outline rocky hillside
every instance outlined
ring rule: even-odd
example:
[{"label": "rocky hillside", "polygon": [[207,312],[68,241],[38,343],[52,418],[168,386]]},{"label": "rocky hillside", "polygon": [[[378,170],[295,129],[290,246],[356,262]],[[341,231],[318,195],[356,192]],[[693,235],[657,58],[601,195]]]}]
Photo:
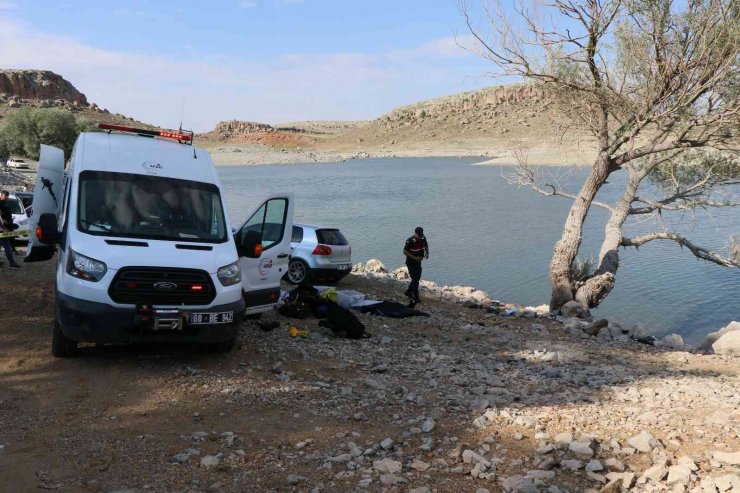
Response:
[{"label": "rocky hillside", "polygon": [[475,91],[457,94],[424,101],[398,108],[364,125],[353,128],[335,139],[327,141],[323,144],[336,150],[365,150],[423,148],[428,149],[459,147],[494,147],[504,143],[520,142],[526,147],[561,147],[565,144],[572,149],[574,142],[587,141],[586,136],[571,132],[567,134],[567,139],[563,140],[561,126],[564,122],[554,107],[554,103],[541,88],[530,85],[493,86]]},{"label": "rocky hillside", "polygon": [[44,70],[10,69],[0,69],[0,125],[7,114],[22,107],[48,108],[55,107],[73,112],[77,118],[84,118],[93,122],[122,123],[132,124],[149,128],[154,127],[119,113],[112,113],[108,110],[88,101],[85,95],[81,92],[70,82],[60,75],[50,71]]},{"label": "rocky hillside", "polygon": [[53,72],[45,70],[26,70],[0,69],[0,93],[25,99],[54,100],[60,99],[77,105],[88,106],[87,98],[68,81],[61,76]]},{"label": "rocky hillside", "polygon": [[315,142],[304,130],[297,128],[276,128],[270,125],[256,122],[236,120],[218,122],[213,131],[198,136],[198,139],[212,142],[236,144],[261,144],[269,146],[287,148],[291,147],[310,146]]}]

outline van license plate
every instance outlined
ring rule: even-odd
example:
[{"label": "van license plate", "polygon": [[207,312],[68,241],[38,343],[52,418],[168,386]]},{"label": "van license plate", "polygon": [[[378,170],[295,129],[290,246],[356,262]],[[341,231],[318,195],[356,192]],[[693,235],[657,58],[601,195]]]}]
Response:
[{"label": "van license plate", "polygon": [[190,313],[189,322],[191,325],[204,324],[221,324],[233,322],[233,311],[228,312],[206,313]]},{"label": "van license plate", "polygon": [[338,264],[337,267],[338,270],[349,270],[350,268],[350,264]]}]

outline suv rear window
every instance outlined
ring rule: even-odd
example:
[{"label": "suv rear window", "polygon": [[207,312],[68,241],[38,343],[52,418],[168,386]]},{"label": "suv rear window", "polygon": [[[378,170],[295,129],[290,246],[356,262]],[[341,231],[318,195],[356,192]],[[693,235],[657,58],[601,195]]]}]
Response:
[{"label": "suv rear window", "polygon": [[319,243],[327,245],[347,245],[349,244],[347,240],[343,234],[337,229],[317,229],[316,232],[317,238]]}]

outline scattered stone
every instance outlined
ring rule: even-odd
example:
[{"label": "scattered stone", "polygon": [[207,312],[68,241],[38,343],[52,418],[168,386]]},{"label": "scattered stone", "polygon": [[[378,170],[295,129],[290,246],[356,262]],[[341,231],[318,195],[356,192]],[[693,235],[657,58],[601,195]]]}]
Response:
[{"label": "scattered stone", "polygon": [[431,489],[426,486],[422,486],[424,487],[418,487],[409,489],[409,493],[431,493]]},{"label": "scattered stone", "polygon": [[590,459],[594,454],[594,450],[591,443],[587,442],[570,442],[568,449],[577,457],[583,459]]},{"label": "scattered stone", "polygon": [[532,479],[520,476],[513,476],[501,479],[501,484],[505,492],[510,493],[539,493],[538,489],[533,483]]},{"label": "scattered stone", "polygon": [[717,341],[712,344],[712,348],[715,354],[730,356],[740,357],[740,330],[733,330],[721,336]]},{"label": "scattered stone", "polygon": [[428,433],[432,431],[434,429],[435,425],[436,424],[434,420],[430,418],[427,418],[423,423],[421,427],[421,429],[424,433]]},{"label": "scattered stone", "polygon": [[201,466],[206,467],[214,467],[220,464],[221,453],[216,455],[207,455],[202,458],[200,462]]},{"label": "scattered stone", "polygon": [[427,463],[419,460],[416,460],[411,464],[411,468],[421,472],[423,472],[430,468],[430,464]]},{"label": "scattered stone", "polygon": [[646,431],[642,431],[640,434],[633,437],[628,440],[628,443],[637,450],[645,453],[650,452],[660,444],[650,433]]},{"label": "scattered stone", "polygon": [[490,467],[491,464],[489,460],[473,451],[469,449],[463,452],[462,455],[463,462],[467,464],[476,464],[481,463],[487,467]]},{"label": "scattered stone", "polygon": [[307,480],[307,478],[305,477],[294,474],[289,474],[287,478],[287,484],[290,485],[294,485],[298,484]]},{"label": "scattered stone", "polygon": [[568,469],[572,471],[576,471],[580,470],[583,466],[583,462],[579,460],[575,459],[568,459],[570,460],[565,460],[561,461],[561,467]]},{"label": "scattered stone", "polygon": [[679,350],[685,348],[684,342],[682,337],[678,334],[673,333],[665,336],[660,341],[660,345],[666,347]]},{"label": "scattered stone", "polygon": [[623,486],[623,482],[621,478],[617,478],[610,481],[602,488],[601,487],[600,493],[621,493]]},{"label": "scattered stone", "polygon": [[740,491],[740,476],[733,474],[725,474],[727,475],[720,476],[715,479],[715,483],[716,487],[719,491],[723,493],[729,491],[735,492]]},{"label": "scattered stone", "polygon": [[567,449],[570,443],[573,442],[573,434],[565,432],[567,433],[560,433],[554,436],[554,440],[557,446],[563,449]]},{"label": "scattered stone", "polygon": [[664,479],[668,472],[665,464],[660,463],[653,466],[646,470],[643,474],[636,482],[643,484],[649,480],[656,484]]},{"label": "scattered stone", "polygon": [[587,465],[586,463],[585,470],[588,472],[598,472],[603,470],[604,469],[600,461],[594,459],[594,460],[589,461]]},{"label": "scattered stone", "polygon": [[687,466],[683,465],[677,465],[669,467],[668,474],[667,483],[670,485],[677,483],[687,485],[689,482],[691,475],[691,470]]},{"label": "scattered stone", "polygon": [[724,464],[731,465],[740,465],[740,451],[730,453],[717,451],[710,453],[713,459]]},{"label": "scattered stone", "polygon": [[373,461],[373,469],[381,473],[394,474],[400,473],[403,465],[399,462],[389,458]]},{"label": "scattered stone", "polygon": [[385,450],[389,450],[393,447],[394,443],[394,441],[389,437],[380,442],[380,446]]}]

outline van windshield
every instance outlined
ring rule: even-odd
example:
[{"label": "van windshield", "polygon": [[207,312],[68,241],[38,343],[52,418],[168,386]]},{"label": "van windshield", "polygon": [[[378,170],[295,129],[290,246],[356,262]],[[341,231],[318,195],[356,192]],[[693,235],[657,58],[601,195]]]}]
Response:
[{"label": "van windshield", "polygon": [[92,171],[85,171],[80,174],[80,183],[77,226],[80,231],[90,234],[112,237],[129,237],[166,240],[221,243],[227,240],[224,216],[219,190],[215,185],[185,180],[145,175]]}]

